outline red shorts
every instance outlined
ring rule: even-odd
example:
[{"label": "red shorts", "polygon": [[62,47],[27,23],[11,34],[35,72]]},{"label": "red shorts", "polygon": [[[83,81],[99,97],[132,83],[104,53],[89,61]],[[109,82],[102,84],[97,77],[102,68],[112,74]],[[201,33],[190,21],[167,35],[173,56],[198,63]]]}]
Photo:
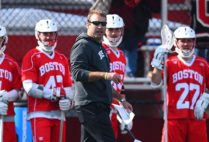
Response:
[{"label": "red shorts", "polygon": [[111,121],[114,133],[116,139],[117,139],[119,131],[119,126],[117,118],[117,113],[112,113],[111,117]]},{"label": "red shorts", "polygon": [[[207,142],[207,136],[206,121],[204,120],[185,119],[176,119],[174,120],[168,120],[168,141],[171,142]],[[163,139],[165,138],[164,136],[165,124],[163,130],[162,138],[161,142],[162,142],[166,141]]]},{"label": "red shorts", "polygon": [[[57,142],[59,141],[60,133],[60,120],[56,119],[38,118],[33,118],[35,119],[31,119],[32,132],[33,136],[33,141],[36,142]],[[66,121],[63,122],[62,135],[62,142],[65,142],[66,140]]]},{"label": "red shorts", "polygon": [[13,122],[4,122],[3,129],[3,141],[6,142],[17,142],[17,136],[15,127],[15,123]]}]

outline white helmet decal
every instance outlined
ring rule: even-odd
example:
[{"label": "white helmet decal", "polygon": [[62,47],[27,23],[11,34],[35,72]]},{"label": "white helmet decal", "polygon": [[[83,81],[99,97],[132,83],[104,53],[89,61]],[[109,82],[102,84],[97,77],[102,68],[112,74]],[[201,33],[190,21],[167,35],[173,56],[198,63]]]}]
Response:
[{"label": "white helmet decal", "polygon": [[36,23],[35,30],[35,36],[38,41],[38,43],[39,47],[43,49],[45,51],[53,51],[55,48],[57,44],[57,40],[55,43],[47,42],[40,41],[38,36],[39,32],[57,32],[58,30],[57,25],[53,20],[49,19],[43,19]]},{"label": "white helmet decal", "polygon": [[6,44],[8,43],[8,38],[6,30],[6,28],[2,26],[0,26],[0,38],[1,36],[3,40],[0,42],[0,54],[3,54],[6,48]]},{"label": "white helmet decal", "polygon": [[179,48],[176,44],[176,41],[179,39],[195,39],[196,37],[195,31],[191,28],[187,26],[183,26],[178,28],[174,31],[174,36],[175,40],[174,44],[175,46],[175,50],[178,54],[180,57],[185,58],[190,58],[194,53],[194,49],[195,51],[194,46],[192,49],[188,50],[183,50]]}]

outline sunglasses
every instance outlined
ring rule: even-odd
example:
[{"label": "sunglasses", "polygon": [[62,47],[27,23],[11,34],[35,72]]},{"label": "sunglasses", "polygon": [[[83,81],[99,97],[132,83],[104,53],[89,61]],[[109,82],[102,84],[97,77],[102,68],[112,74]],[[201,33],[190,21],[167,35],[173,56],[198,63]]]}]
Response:
[{"label": "sunglasses", "polygon": [[93,25],[97,26],[101,25],[102,26],[106,26],[107,22],[101,21],[89,21],[88,19],[88,22],[93,24]]}]

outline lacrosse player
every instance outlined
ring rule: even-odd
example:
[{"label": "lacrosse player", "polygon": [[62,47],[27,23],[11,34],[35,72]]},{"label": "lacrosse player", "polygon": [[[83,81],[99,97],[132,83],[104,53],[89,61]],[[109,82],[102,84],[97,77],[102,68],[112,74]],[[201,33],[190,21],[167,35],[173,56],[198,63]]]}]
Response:
[{"label": "lacrosse player", "polygon": [[[166,141],[165,140],[165,131],[169,132],[168,133],[168,142],[207,142],[206,122],[205,118],[206,118],[203,114],[199,115],[200,112],[198,112],[194,115],[195,106],[204,107],[204,99],[207,98],[206,102],[208,105],[208,94],[204,92],[206,88],[209,88],[209,66],[206,60],[200,57],[194,55],[195,46],[196,42],[196,36],[194,30],[187,26],[183,26],[176,29],[173,34],[174,38],[174,43],[175,51],[178,55],[169,56],[164,64],[164,56],[170,52],[167,47],[167,45],[162,45],[158,47],[155,51],[151,64],[154,68],[152,72],[152,76],[151,78],[153,85],[158,85],[162,84],[162,77],[167,78],[166,82],[167,92],[167,108],[168,106],[167,117],[167,131],[164,125],[162,136],[162,142]],[[199,98],[203,98],[202,99],[201,103],[197,103]],[[162,72],[162,68],[166,67],[166,72]],[[199,119],[203,117],[201,120],[197,120],[196,117]]]},{"label": "lacrosse player", "polygon": [[21,86],[20,68],[16,61],[8,55],[4,53],[8,39],[6,28],[2,26],[0,26],[0,111],[1,119],[3,118],[3,128],[1,128],[1,132],[0,133],[3,133],[3,141],[6,142],[17,142],[16,131],[15,129],[14,116],[15,115],[13,102],[17,100],[20,97],[22,85]]},{"label": "lacrosse player", "polygon": [[[105,35],[103,38],[103,42],[102,45],[105,49],[109,59],[110,65],[110,71],[113,72],[118,73],[121,77],[121,82],[117,84],[112,81],[111,82],[112,86],[120,95],[124,81],[125,70],[126,66],[126,59],[124,54],[122,50],[118,49],[118,47],[122,40],[123,39],[124,25],[123,19],[118,15],[116,14],[110,14],[106,16],[107,20],[106,30]],[[111,107],[110,118],[111,116],[112,125],[116,139],[118,138],[118,133],[119,127],[117,119],[117,111],[115,110],[113,104]],[[131,106],[131,110],[128,111],[132,111],[132,107],[131,104],[128,103],[125,98],[125,95],[122,94],[122,98],[120,101],[114,98],[113,99],[112,103],[115,104],[120,105],[120,103],[126,103],[127,109],[130,109]],[[128,128],[131,129],[132,127],[131,122],[130,125]],[[125,127],[121,127],[123,128],[122,130],[123,132]]]},{"label": "lacrosse player", "polygon": [[[58,142],[60,137],[62,137],[62,142],[65,142],[66,124],[64,121],[63,128],[60,128],[62,125],[60,125],[65,119],[63,115],[61,115],[61,111],[67,111],[73,107],[73,102],[72,83],[70,75],[68,60],[64,55],[59,53],[60,52],[55,51],[56,45],[57,47],[58,31],[57,24],[53,20],[47,19],[43,19],[36,23],[35,30],[35,36],[37,40],[38,46],[35,48],[30,50],[25,56],[23,60],[22,67],[22,78],[23,86],[25,90],[28,95],[28,118],[30,119],[32,127],[33,140],[36,142],[42,141],[47,142]],[[62,134],[60,134],[60,129],[62,129]]]}]

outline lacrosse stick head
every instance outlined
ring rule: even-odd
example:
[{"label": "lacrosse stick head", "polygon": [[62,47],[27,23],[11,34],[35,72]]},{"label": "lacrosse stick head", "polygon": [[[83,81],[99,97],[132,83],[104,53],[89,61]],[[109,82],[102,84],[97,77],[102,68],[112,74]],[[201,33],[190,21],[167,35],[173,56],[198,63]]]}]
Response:
[{"label": "lacrosse stick head", "polygon": [[161,30],[161,35],[162,45],[166,47],[168,51],[172,51],[171,50],[173,46],[174,40],[173,36],[173,32],[171,31],[167,25],[164,25]]}]

